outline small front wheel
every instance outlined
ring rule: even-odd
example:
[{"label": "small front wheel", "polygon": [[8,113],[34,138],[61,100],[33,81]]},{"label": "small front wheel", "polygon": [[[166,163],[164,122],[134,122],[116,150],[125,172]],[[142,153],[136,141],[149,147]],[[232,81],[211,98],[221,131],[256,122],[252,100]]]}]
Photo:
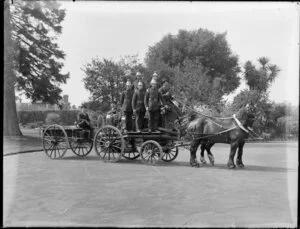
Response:
[{"label": "small front wheel", "polygon": [[147,164],[151,164],[153,165],[157,163],[162,158],[163,154],[162,148],[158,142],[152,140],[148,140],[142,144],[140,151],[140,155],[143,163]]},{"label": "small front wheel", "polygon": [[162,160],[166,162],[170,162],[176,159],[176,158],[178,154],[178,147],[174,147],[172,148],[168,148],[165,150],[164,151],[162,158]]}]

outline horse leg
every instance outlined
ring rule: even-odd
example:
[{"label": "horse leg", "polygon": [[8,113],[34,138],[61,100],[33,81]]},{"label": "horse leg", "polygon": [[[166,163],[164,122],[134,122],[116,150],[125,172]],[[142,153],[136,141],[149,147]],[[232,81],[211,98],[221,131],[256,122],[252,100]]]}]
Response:
[{"label": "horse leg", "polygon": [[197,162],[196,153],[198,148],[200,144],[200,140],[194,140],[191,142],[190,153],[190,164],[192,167],[196,166],[194,167],[199,167],[200,165],[198,161]]},{"label": "horse leg", "polygon": [[231,143],[231,146],[229,158],[227,165],[229,169],[232,169],[236,167],[234,163],[234,158],[238,145],[238,143],[239,142],[235,141]]},{"label": "horse leg", "polygon": [[242,159],[243,152],[243,148],[245,143],[245,141],[243,141],[239,143],[238,148],[238,153],[236,161],[236,165],[240,168],[243,168],[244,166]]},{"label": "horse leg", "polygon": [[206,148],[206,143],[202,143],[201,146],[200,161],[202,164],[206,164],[206,162],[204,157],[204,153]]},{"label": "horse leg", "polygon": [[210,150],[211,148],[215,143],[207,143],[206,148],[208,155],[209,161],[210,159],[210,163],[213,167],[214,165],[214,157]]}]

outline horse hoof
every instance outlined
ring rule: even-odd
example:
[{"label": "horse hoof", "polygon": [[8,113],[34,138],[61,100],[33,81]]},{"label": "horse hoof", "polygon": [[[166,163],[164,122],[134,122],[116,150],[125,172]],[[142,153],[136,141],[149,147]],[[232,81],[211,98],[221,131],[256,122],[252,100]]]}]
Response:
[{"label": "horse hoof", "polygon": [[237,167],[242,168],[244,168],[244,164],[237,164]]},{"label": "horse hoof", "polygon": [[195,163],[190,165],[193,167],[200,167],[200,165]]},{"label": "horse hoof", "polygon": [[214,157],[210,155],[207,157],[209,157],[210,163],[213,167],[214,165]]},{"label": "horse hoof", "polygon": [[190,165],[193,167],[200,167],[200,164],[197,162],[190,162]]},{"label": "horse hoof", "polygon": [[229,169],[233,169],[237,167],[233,164],[232,164],[228,165],[228,167]]},{"label": "horse hoof", "polygon": [[200,161],[204,166],[206,163],[206,162],[204,158],[202,157],[201,156]]}]

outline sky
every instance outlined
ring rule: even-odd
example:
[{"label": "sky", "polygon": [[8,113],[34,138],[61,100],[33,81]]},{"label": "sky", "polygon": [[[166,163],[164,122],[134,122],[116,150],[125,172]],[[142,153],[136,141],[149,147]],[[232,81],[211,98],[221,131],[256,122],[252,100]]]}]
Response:
[{"label": "sky", "polygon": [[[289,102],[297,106],[299,102],[299,9],[295,3],[273,2],[266,3],[254,2],[250,3],[244,2],[237,3],[233,2],[100,2],[94,1],[86,2],[74,1],[76,2],[60,1],[61,7],[66,9],[66,17],[62,24],[63,30],[58,40],[58,44],[66,54],[63,71],[71,73],[66,85],[62,85],[63,94],[68,94],[71,104],[77,106],[88,99],[91,94],[84,88],[82,67],[96,57],[110,59],[117,61],[121,56],[138,54],[140,60],[143,61],[148,48],[160,40],[165,35],[169,33],[176,35],[180,29],[193,30],[204,28],[217,33],[227,32],[227,40],[233,53],[239,56],[240,67],[248,60],[257,63],[258,58],[264,56],[268,57],[271,63],[278,65],[281,70],[277,78],[270,89],[270,99],[276,102]],[[242,89],[246,87],[243,81],[240,87],[228,97],[229,100]]]}]

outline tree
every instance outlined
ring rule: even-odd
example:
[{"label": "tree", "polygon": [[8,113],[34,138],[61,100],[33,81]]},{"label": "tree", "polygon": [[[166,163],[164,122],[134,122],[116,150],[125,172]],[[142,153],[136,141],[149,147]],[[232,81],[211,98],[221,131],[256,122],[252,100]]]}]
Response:
[{"label": "tree", "polygon": [[15,90],[14,86],[15,86],[16,77],[13,71],[13,47],[11,37],[11,28],[10,19],[11,17],[9,8],[10,6],[9,0],[4,3],[4,62],[4,106],[3,131],[4,135],[22,135],[20,130],[18,124],[15,99]]},{"label": "tree", "polygon": [[138,55],[126,55],[122,57],[121,58],[117,63],[120,67],[124,73],[128,73],[130,75],[126,77],[124,75],[122,78],[124,82],[125,82],[127,78],[131,80],[132,83],[136,78],[136,73],[139,72],[143,75],[145,83],[149,83],[151,80],[153,72],[144,66],[145,65],[141,63],[138,58]]},{"label": "tree", "polygon": [[113,102],[119,102],[120,98],[120,93],[125,87],[125,82],[123,78],[125,74],[121,67],[116,63],[110,60],[104,59],[94,58],[91,62],[85,65],[82,69],[85,74],[83,81],[86,89],[90,91],[91,95],[91,101],[98,101],[101,103],[108,102],[109,104]]},{"label": "tree", "polygon": [[183,90],[189,90],[187,85],[192,85],[199,73],[198,79],[205,89],[210,89],[201,91],[203,97],[198,97],[199,94],[195,95],[194,100],[209,102],[207,98],[214,91],[214,98],[210,101],[210,105],[214,105],[214,101],[220,101],[223,95],[228,94],[237,88],[240,83],[238,75],[240,71],[238,63],[238,57],[232,54],[232,52],[226,39],[226,33],[216,34],[210,31],[202,29],[193,31],[179,30],[178,35],[173,35],[169,34],[165,36],[153,46],[149,48],[145,61],[148,68],[153,70],[157,70],[160,74],[168,75],[172,79],[175,75],[176,81],[182,76],[186,84]]},{"label": "tree", "polygon": [[132,83],[136,77],[136,72],[140,72],[144,77],[146,83],[150,81],[152,73],[142,64],[138,60],[137,55],[128,56],[121,57],[119,61],[115,62],[111,60],[104,59],[100,59],[97,57],[92,59],[91,62],[83,66],[82,69],[85,75],[84,80],[85,88],[90,91],[91,95],[89,101],[85,103],[89,109],[96,111],[99,110],[105,112],[109,109],[112,102],[120,103],[120,97],[121,93],[125,88],[126,81],[129,79]]},{"label": "tree", "polygon": [[244,66],[244,77],[248,86],[249,86],[250,90],[256,90],[260,92],[266,92],[270,86],[277,76],[280,70],[277,65],[269,64],[269,59],[266,57],[260,57],[258,60],[259,64],[260,62],[260,67],[256,69],[255,65],[253,65],[251,61],[247,61]]},{"label": "tree", "polygon": [[262,115],[262,119],[259,125],[257,123],[257,127],[264,130],[264,131],[269,132],[276,128],[276,119],[273,115],[276,113],[275,106],[269,99],[269,94],[268,90],[271,84],[276,78],[280,70],[277,66],[269,63],[269,59],[266,57],[262,57],[258,58],[259,65],[260,64],[258,68],[249,61],[244,64],[244,71],[243,76],[246,82],[250,89],[243,90],[238,94],[234,98],[231,108],[232,110],[236,111],[242,107],[249,103],[255,104],[256,108]]},{"label": "tree", "polygon": [[7,44],[5,47],[7,55],[5,62],[7,67],[4,78],[7,92],[5,98],[4,118],[4,135],[21,135],[19,129],[13,128],[11,123],[17,123],[16,114],[14,110],[15,104],[14,97],[15,99],[15,89],[25,92],[26,97],[31,99],[34,102],[40,100],[52,104],[58,104],[61,98],[60,93],[63,91],[59,88],[61,83],[65,83],[70,74],[62,74],[61,72],[63,65],[62,61],[65,55],[56,42],[57,37],[61,32],[62,28],[60,24],[63,20],[65,16],[65,11],[58,8],[60,5],[55,1],[15,1],[12,6],[7,0],[5,9],[6,17],[6,40]]},{"label": "tree", "polygon": [[173,79],[173,86],[176,92],[182,92],[179,94],[175,94],[176,97],[181,97],[180,100],[187,98],[188,103],[192,106],[197,106],[202,104],[218,106],[217,105],[220,101],[220,97],[222,96],[218,87],[220,87],[220,82],[216,79],[210,84],[208,74],[204,67],[197,61],[194,62],[190,60],[186,60],[182,65],[182,68],[176,67],[174,72],[174,76],[170,79]]},{"label": "tree", "polygon": [[92,100],[85,102],[81,104],[84,105],[88,108],[86,109],[97,112],[103,113],[107,112],[110,108],[110,103],[106,101],[100,102],[96,100],[94,100],[90,99]]}]

